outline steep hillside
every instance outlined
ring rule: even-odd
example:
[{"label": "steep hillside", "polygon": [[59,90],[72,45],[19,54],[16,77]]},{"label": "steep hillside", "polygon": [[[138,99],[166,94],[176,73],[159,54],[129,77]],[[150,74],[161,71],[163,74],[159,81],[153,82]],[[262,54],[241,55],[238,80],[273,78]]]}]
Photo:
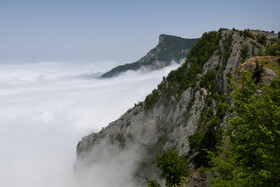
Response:
[{"label": "steep hillside", "polygon": [[[171,148],[176,148],[186,161],[189,173],[200,167],[207,167],[208,163],[207,154],[204,149],[215,151],[217,145],[221,144],[222,138],[222,129],[226,127],[225,119],[228,118],[227,105],[232,102],[228,95],[227,80],[226,76],[232,76],[234,70],[241,68],[243,64],[254,63],[251,57],[257,55],[261,56],[267,54],[275,53],[279,55],[279,48],[270,49],[277,44],[277,35],[266,32],[258,31],[240,31],[236,30],[220,29],[219,31],[215,31],[204,33],[200,40],[196,43],[188,54],[186,62],[179,68],[171,72],[158,86],[151,94],[147,96],[144,102],[139,103],[133,108],[129,110],[117,120],[111,123],[99,132],[91,134],[83,138],[77,145],[77,167],[80,165],[89,165],[100,160],[100,156],[95,153],[95,149],[104,150],[104,154],[114,157],[120,153],[135,147],[139,150],[139,157],[136,161],[136,166],[134,171],[135,177],[144,173],[146,177],[136,177],[142,185],[146,184],[146,180],[155,179],[159,179],[159,172],[153,163],[156,156],[164,150]],[[264,67],[269,74],[276,74],[279,69],[278,65],[275,65],[276,68],[270,68],[270,57],[257,57],[257,59],[264,58],[268,58],[268,62]],[[279,61],[277,56],[275,63]]]},{"label": "steep hillside", "polygon": [[119,75],[119,74],[129,70],[137,70],[141,68],[142,67],[146,67],[152,70],[159,69],[167,66],[171,64],[172,61],[179,63],[180,60],[184,60],[187,54],[198,39],[186,39],[174,36],[161,34],[159,37],[159,42],[157,46],[148,52],[146,56],[137,61],[136,62],[118,66],[107,72],[102,75],[101,78],[108,78],[113,77]]}]

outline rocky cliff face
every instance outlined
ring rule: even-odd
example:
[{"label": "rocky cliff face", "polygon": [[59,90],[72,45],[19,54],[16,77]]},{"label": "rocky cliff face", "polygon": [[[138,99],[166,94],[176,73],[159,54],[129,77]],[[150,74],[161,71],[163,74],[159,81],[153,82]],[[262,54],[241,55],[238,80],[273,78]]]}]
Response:
[{"label": "rocky cliff face", "polygon": [[114,68],[108,72],[103,74],[100,78],[106,78],[113,77],[119,75],[119,74],[129,70],[137,70],[143,67],[149,68],[151,70],[160,69],[167,66],[171,64],[172,61],[177,63],[181,60],[185,60],[186,54],[190,51],[191,47],[195,44],[198,39],[186,39],[174,36],[166,35],[163,34],[159,36],[159,42],[157,46],[148,52],[146,56],[137,61],[136,62],[118,66]]},{"label": "rocky cliff face", "polygon": [[[224,128],[226,124],[225,120],[228,116],[227,112],[221,109],[222,103],[226,102],[227,84],[227,80],[226,76],[230,74],[242,64],[250,57],[262,53],[267,49],[266,45],[257,42],[256,37],[266,33],[259,31],[251,31],[221,30],[218,32],[213,32],[205,33],[193,48],[184,64],[177,70],[171,72],[153,92],[148,96],[144,102],[138,104],[99,132],[91,134],[83,138],[77,145],[77,166],[84,162],[85,158],[92,158],[90,162],[96,162],[99,158],[92,156],[91,151],[100,145],[103,147],[109,147],[108,151],[113,156],[132,147],[137,147],[141,156],[136,160],[137,164],[135,171],[136,175],[142,172],[152,177],[157,177],[156,170],[152,164],[154,157],[164,149],[176,147],[181,155],[185,154],[189,160],[189,169],[191,170],[197,163],[191,161],[199,152],[194,143],[190,143],[190,136],[202,132],[201,134],[209,134],[211,129],[216,133],[220,128]],[[150,58],[158,53],[153,52],[149,52],[146,58]],[[165,40],[165,36],[161,36],[160,43],[162,45],[161,40]],[[209,123],[212,121],[216,121],[214,125]],[[271,37],[277,38],[275,34]]]}]

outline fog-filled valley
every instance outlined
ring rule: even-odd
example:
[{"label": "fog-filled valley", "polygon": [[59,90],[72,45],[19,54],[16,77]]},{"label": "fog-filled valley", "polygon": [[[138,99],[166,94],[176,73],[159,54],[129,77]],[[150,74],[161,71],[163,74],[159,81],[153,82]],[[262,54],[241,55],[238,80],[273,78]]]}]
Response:
[{"label": "fog-filled valley", "polygon": [[[37,186],[59,187],[68,186],[81,186],[75,179],[73,172],[74,165],[76,157],[75,152],[77,142],[84,136],[92,132],[97,132],[103,127],[107,126],[110,122],[115,120],[136,103],[145,99],[145,96],[151,92],[171,70],[177,68],[179,64],[170,66],[161,70],[150,72],[143,69],[136,72],[130,71],[118,77],[110,79],[98,79],[101,73],[119,64],[115,62],[92,63],[91,64],[47,62],[45,63],[21,64],[14,64],[0,65],[0,153],[0,166],[1,186],[20,186],[24,187]],[[106,170],[110,171],[110,167],[101,167]],[[91,175],[91,181],[94,181],[94,175]],[[124,157],[119,159],[126,159],[125,155]],[[97,171],[92,171],[92,174]]]}]

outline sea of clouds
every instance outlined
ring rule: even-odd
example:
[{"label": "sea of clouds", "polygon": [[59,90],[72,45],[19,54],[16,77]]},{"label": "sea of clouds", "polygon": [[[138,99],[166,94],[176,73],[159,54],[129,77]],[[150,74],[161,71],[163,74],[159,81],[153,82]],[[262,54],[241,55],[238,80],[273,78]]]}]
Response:
[{"label": "sea of clouds", "polygon": [[[32,186],[45,187],[60,187],[83,186],[77,181],[73,182],[74,178],[73,168],[76,157],[75,151],[77,142],[84,136],[92,132],[97,132],[119,117],[136,103],[145,99],[145,96],[151,92],[171,70],[176,68],[180,65],[175,64],[164,69],[152,72],[148,72],[144,69],[137,71],[130,71],[125,73],[118,77],[109,79],[97,79],[104,72],[119,64],[113,62],[109,62],[85,64],[77,64],[50,62],[44,63],[22,64],[5,64],[0,65],[0,182],[0,186],[13,187],[28,187]],[[99,178],[94,178],[97,171],[93,169],[91,171],[90,182],[99,181],[98,186],[107,186],[100,181],[107,181],[102,179],[102,175],[96,175]],[[100,171],[100,167],[103,167],[102,172],[106,173],[112,170],[111,166],[105,167],[101,165],[96,168]],[[118,164],[114,162],[113,166],[118,169]],[[110,184],[114,184],[114,178],[112,178]]]}]

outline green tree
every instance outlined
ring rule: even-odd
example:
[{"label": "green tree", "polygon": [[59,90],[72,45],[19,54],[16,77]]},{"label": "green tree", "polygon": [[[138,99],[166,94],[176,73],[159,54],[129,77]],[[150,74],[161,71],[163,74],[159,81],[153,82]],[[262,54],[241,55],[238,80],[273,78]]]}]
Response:
[{"label": "green tree", "polygon": [[266,49],[266,52],[267,54],[272,56],[276,56],[280,54],[280,41],[276,41],[278,42],[275,42],[270,46]]},{"label": "green tree", "polygon": [[150,180],[147,186],[150,187],[160,187],[160,185],[157,181],[153,180],[151,182]]},{"label": "green tree", "polygon": [[263,45],[267,45],[266,44],[267,37],[264,35],[258,35],[257,38],[257,42]]},{"label": "green tree", "polygon": [[256,63],[256,66],[253,73],[253,79],[255,83],[259,83],[261,80],[263,72],[264,72],[263,65],[259,65],[258,60]]},{"label": "green tree", "polygon": [[185,163],[182,157],[180,156],[179,155],[178,151],[171,149],[166,150],[168,151],[163,151],[162,154],[159,154],[156,159],[155,163],[157,166],[161,171],[160,177],[165,179],[166,185],[166,186],[170,186],[181,183],[180,182],[182,177],[186,176],[187,172]]},{"label": "green tree", "polygon": [[[211,162],[213,165],[213,170],[220,173],[221,177],[217,178],[215,185],[220,186],[276,186],[280,184],[280,100],[280,78],[278,78],[271,83],[271,85],[266,85],[258,88],[254,83],[251,73],[245,72],[242,77],[241,85],[238,86],[232,83],[231,86],[233,90],[232,94],[231,94],[235,102],[231,110],[231,117],[228,121],[229,130],[227,131],[226,140],[216,156],[213,152]],[[260,95],[256,90],[262,90]]]}]

